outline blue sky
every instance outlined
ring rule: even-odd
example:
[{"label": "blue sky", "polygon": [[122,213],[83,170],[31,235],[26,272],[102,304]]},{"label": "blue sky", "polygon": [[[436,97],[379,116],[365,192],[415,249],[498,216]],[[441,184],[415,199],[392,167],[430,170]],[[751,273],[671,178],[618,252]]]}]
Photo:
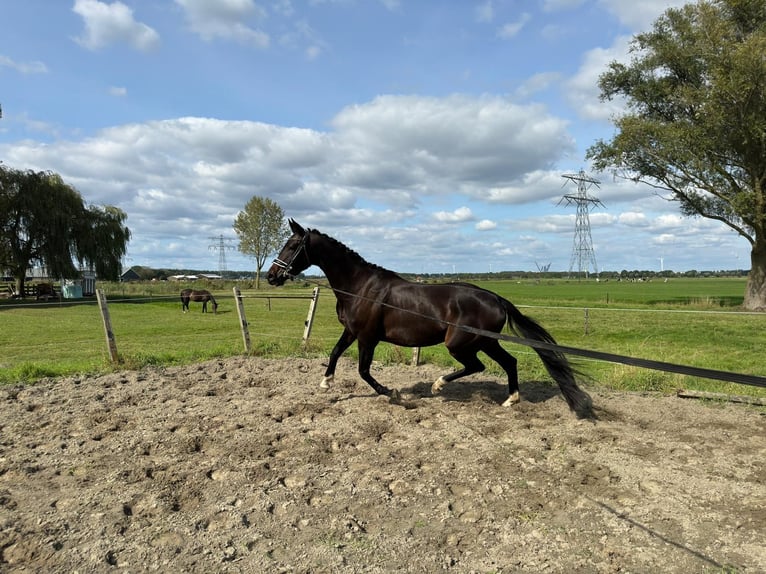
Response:
[{"label": "blue sky", "polygon": [[[298,222],[335,236],[372,262],[402,272],[439,273],[535,269],[550,262],[552,270],[569,270],[574,236],[575,209],[558,203],[563,194],[577,191],[563,175],[584,170],[602,183],[588,190],[605,204],[590,211],[592,238],[599,270],[686,270],[749,268],[749,245],[720,223],[681,217],[676,204],[655,195],[652,189],[591,171],[584,153],[598,138],[610,139],[619,104],[599,102],[596,80],[611,60],[627,60],[627,42],[678,0],[491,0],[454,2],[393,0],[123,0],[27,0],[5,3],[0,20],[0,161],[13,168],[55,171],[90,203],[115,205],[126,211],[132,235],[125,266],[218,269],[214,237],[237,238],[231,225],[252,195],[270,197]],[[254,270],[254,261],[233,249],[226,252],[228,270]]]}]

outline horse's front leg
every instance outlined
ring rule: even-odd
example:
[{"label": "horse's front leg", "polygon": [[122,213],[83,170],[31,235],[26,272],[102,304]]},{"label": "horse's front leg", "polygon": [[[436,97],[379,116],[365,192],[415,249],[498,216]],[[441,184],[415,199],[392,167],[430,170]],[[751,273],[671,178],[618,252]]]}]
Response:
[{"label": "horse's front leg", "polygon": [[341,356],[356,339],[356,336],[351,333],[349,329],[345,328],[338,341],[334,347],[330,355],[327,368],[320,384],[320,388],[329,389],[334,379],[334,375],[338,361]]},{"label": "horse's front leg", "polygon": [[371,343],[364,343],[359,341],[359,373],[363,380],[369,384],[379,395],[384,395],[389,396],[393,400],[399,399],[399,392],[396,390],[391,390],[377,382],[370,372],[371,365],[373,360],[374,352],[377,342]]}]

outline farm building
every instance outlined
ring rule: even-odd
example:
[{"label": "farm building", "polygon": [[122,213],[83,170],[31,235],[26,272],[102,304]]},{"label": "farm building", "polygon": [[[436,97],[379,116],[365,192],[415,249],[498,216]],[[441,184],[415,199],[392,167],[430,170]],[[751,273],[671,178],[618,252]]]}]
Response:
[{"label": "farm building", "polygon": [[217,274],[206,274],[202,274],[194,275],[187,275],[181,274],[177,275],[173,275],[169,277],[170,280],[179,281],[194,281],[200,279],[200,278],[210,280],[218,279],[222,279],[222,276]]},{"label": "farm building", "polygon": [[122,273],[120,277],[120,281],[123,282],[139,281],[141,278],[137,272],[131,267]]}]

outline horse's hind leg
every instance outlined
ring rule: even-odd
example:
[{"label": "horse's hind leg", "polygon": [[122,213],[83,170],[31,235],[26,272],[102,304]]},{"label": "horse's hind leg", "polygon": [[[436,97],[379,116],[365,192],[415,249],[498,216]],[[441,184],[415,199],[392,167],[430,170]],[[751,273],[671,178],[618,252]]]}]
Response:
[{"label": "horse's hind leg", "polygon": [[441,390],[444,384],[465,376],[483,371],[485,367],[481,361],[477,358],[477,350],[472,347],[468,349],[463,348],[459,349],[448,349],[453,358],[454,358],[464,366],[462,369],[446,375],[440,376],[433,384],[431,388],[432,394],[438,394]]},{"label": "horse's hind leg", "polygon": [[487,355],[495,361],[506,371],[508,379],[509,396],[502,406],[510,406],[519,402],[520,400],[517,369],[517,360],[504,349],[497,340],[490,339],[482,349]]}]

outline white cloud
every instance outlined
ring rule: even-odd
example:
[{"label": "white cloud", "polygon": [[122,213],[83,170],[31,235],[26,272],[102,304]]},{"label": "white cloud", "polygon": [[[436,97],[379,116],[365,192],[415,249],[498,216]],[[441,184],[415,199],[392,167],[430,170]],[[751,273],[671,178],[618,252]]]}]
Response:
[{"label": "white cloud", "polygon": [[302,49],[305,56],[308,61],[313,61],[319,58],[326,49],[327,45],[320,37],[320,35],[304,20],[300,20],[291,25],[291,30],[281,35],[279,41],[281,45],[290,47],[294,49]]},{"label": "white cloud", "polygon": [[441,211],[434,213],[434,218],[438,221],[444,223],[460,223],[473,220],[474,218],[473,214],[470,208],[463,206],[451,212]]},{"label": "white cloud", "polygon": [[147,25],[134,20],[131,8],[118,1],[109,4],[96,0],[75,0],[73,11],[83,18],[85,26],[84,34],[76,39],[79,44],[90,50],[97,50],[112,44],[124,42],[141,51],[148,51],[157,47],[160,41],[159,34],[153,29]]},{"label": "white cloud", "polygon": [[539,169],[523,173],[509,185],[498,185],[475,190],[474,196],[491,204],[500,204],[517,205],[544,200],[557,201],[563,194],[562,186],[564,182],[559,171],[552,171]]},{"label": "white cloud", "polygon": [[626,62],[628,57],[628,45],[630,38],[621,36],[610,49],[595,48],[587,52],[577,73],[565,83],[565,94],[572,107],[581,118],[597,120],[609,120],[624,109],[624,102],[620,99],[602,102],[599,97],[600,93],[598,82],[599,76],[607,71],[609,63],[616,61]]},{"label": "white cloud", "polygon": [[492,22],[494,18],[494,9],[493,5],[492,0],[487,0],[479,4],[475,8],[476,21],[481,23],[485,23]]},{"label": "white cloud", "polygon": [[677,241],[677,237],[673,234],[663,233],[654,238],[654,243],[661,245],[671,245]]},{"label": "white cloud", "polygon": [[[347,121],[341,130],[328,133],[243,121],[229,121],[201,118],[181,118],[172,120],[116,126],[80,142],[59,142],[49,145],[22,144],[13,146],[13,153],[3,155],[7,162],[39,169],[52,169],[59,173],[91,202],[116,204],[126,210],[134,237],[149,241],[158,234],[186,237],[229,232],[235,215],[254,194],[275,199],[290,215],[329,225],[355,220],[368,225],[374,221],[377,229],[386,222],[399,222],[413,216],[413,207],[417,202],[418,182],[406,181],[411,189],[381,188],[382,180],[373,176],[381,163],[391,167],[410,149],[391,149],[392,157],[348,154],[357,141],[353,134],[364,126]],[[465,207],[437,217],[456,223],[474,219],[470,208]],[[370,179],[354,178],[354,185],[348,185],[348,173],[370,173]],[[439,108],[439,100],[422,102],[423,108]],[[441,193],[441,187],[425,187],[431,193]],[[494,138],[498,135],[488,131],[487,137]],[[433,153],[445,153],[447,147]],[[409,136],[418,135],[416,128]]]},{"label": "white cloud", "polygon": [[[612,61],[627,63],[630,57],[628,50],[633,35],[623,35],[616,38],[611,46],[593,48],[585,53],[580,67],[575,75],[565,83],[565,97],[581,118],[593,120],[609,120],[624,111],[624,101],[620,98],[602,102],[599,98],[598,77],[607,70]],[[653,22],[668,8],[687,4],[686,0],[648,0],[644,2],[626,2],[622,0],[599,0],[605,9],[615,17],[633,34],[649,30]]]},{"label": "white cloud", "polygon": [[574,229],[575,215],[557,214],[552,213],[544,216],[536,216],[519,219],[515,219],[510,222],[510,226],[513,230],[532,232],[536,234],[546,234],[551,233],[555,234],[568,233],[572,233]]},{"label": "white cloud", "polygon": [[679,214],[664,214],[659,216],[653,221],[652,228],[654,230],[668,230],[688,228],[689,221],[689,217],[683,217]]},{"label": "white cloud", "polygon": [[644,227],[650,224],[649,223],[644,213],[636,212],[626,212],[619,215],[619,222],[624,225],[631,227]]},{"label": "white cloud", "polygon": [[117,97],[123,97],[127,95],[127,88],[123,87],[113,86],[111,87],[110,87],[108,91],[110,95]]},{"label": "white cloud", "polygon": [[[537,235],[536,254],[549,254],[548,236],[562,236],[568,251],[574,224],[574,210],[554,207],[564,191],[561,173],[551,168],[572,148],[565,122],[550,116],[542,106],[519,106],[503,98],[456,96],[437,98],[409,96],[383,96],[369,102],[341,110],[331,122],[331,131],[291,128],[257,122],[190,117],[111,127],[80,141],[0,143],[0,155],[7,164],[56,171],[94,204],[116,204],[127,212],[132,233],[131,254],[152,253],[152,246],[161,246],[162,257],[193,260],[201,238],[230,233],[235,215],[254,194],[271,198],[303,224],[337,234],[370,260],[400,270],[437,272],[462,261],[473,266],[475,254],[497,239],[498,228]],[[650,215],[637,208],[616,216],[601,210],[591,215],[595,241],[605,241],[597,232],[608,226],[623,225],[654,234],[678,234],[677,219]],[[548,202],[550,215],[534,217],[525,212],[525,204]],[[513,239],[503,249],[507,257],[518,251]],[[630,200],[646,195],[631,184]],[[435,212],[429,197],[450,208]],[[179,243],[178,252],[165,249],[171,241]],[[533,265],[531,261],[513,262],[515,268]],[[654,208],[664,201],[640,203]]]},{"label": "white cloud", "polygon": [[620,22],[629,29],[635,32],[648,31],[654,21],[668,9],[674,7],[679,7],[688,3],[688,0],[643,0],[640,2],[627,2],[624,0],[599,0],[600,4],[609,12],[615,16]]},{"label": "white cloud", "polygon": [[531,15],[528,13],[523,13],[516,21],[507,23],[501,27],[497,33],[499,37],[507,39],[515,37],[531,19]]},{"label": "white cloud", "polygon": [[291,17],[296,12],[292,4],[291,0],[275,0],[272,5],[272,10],[276,13],[286,17]]},{"label": "white cloud", "polygon": [[619,219],[617,216],[601,211],[597,212],[589,212],[589,220],[590,224],[596,227],[603,227],[615,224]]},{"label": "white cloud", "polygon": [[557,72],[542,72],[533,75],[529,78],[520,86],[515,90],[514,95],[520,99],[525,100],[542,92],[557,84],[561,79],[561,74]]},{"label": "white cloud", "polygon": [[6,56],[0,55],[0,67],[7,67],[15,70],[20,73],[25,75],[32,74],[39,74],[48,72],[47,66],[42,62],[38,61],[24,62],[17,62]]},{"label": "white cloud", "polygon": [[333,139],[338,154],[345,159],[338,173],[339,181],[346,185],[373,188],[395,187],[421,193],[462,192],[480,196],[482,190],[508,186],[531,171],[543,168],[573,149],[573,142],[566,129],[566,122],[552,116],[541,105],[518,105],[500,97],[472,97],[455,95],[444,98],[405,96],[381,96],[368,103],[345,108],[331,121],[336,134]]},{"label": "white cloud", "polygon": [[393,12],[399,9],[401,5],[400,0],[380,0],[381,4],[388,10]]},{"label": "white cloud", "polygon": [[270,43],[270,36],[261,30],[243,23],[251,19],[260,20],[265,19],[266,13],[252,0],[218,0],[214,2],[207,0],[174,0],[178,5],[182,7],[191,30],[208,42],[217,39],[230,40],[243,44],[264,48],[268,47]]},{"label": "white cloud", "polygon": [[586,0],[543,0],[543,7],[544,11],[549,12],[555,12],[563,10],[567,10],[575,8],[583,4]]}]

